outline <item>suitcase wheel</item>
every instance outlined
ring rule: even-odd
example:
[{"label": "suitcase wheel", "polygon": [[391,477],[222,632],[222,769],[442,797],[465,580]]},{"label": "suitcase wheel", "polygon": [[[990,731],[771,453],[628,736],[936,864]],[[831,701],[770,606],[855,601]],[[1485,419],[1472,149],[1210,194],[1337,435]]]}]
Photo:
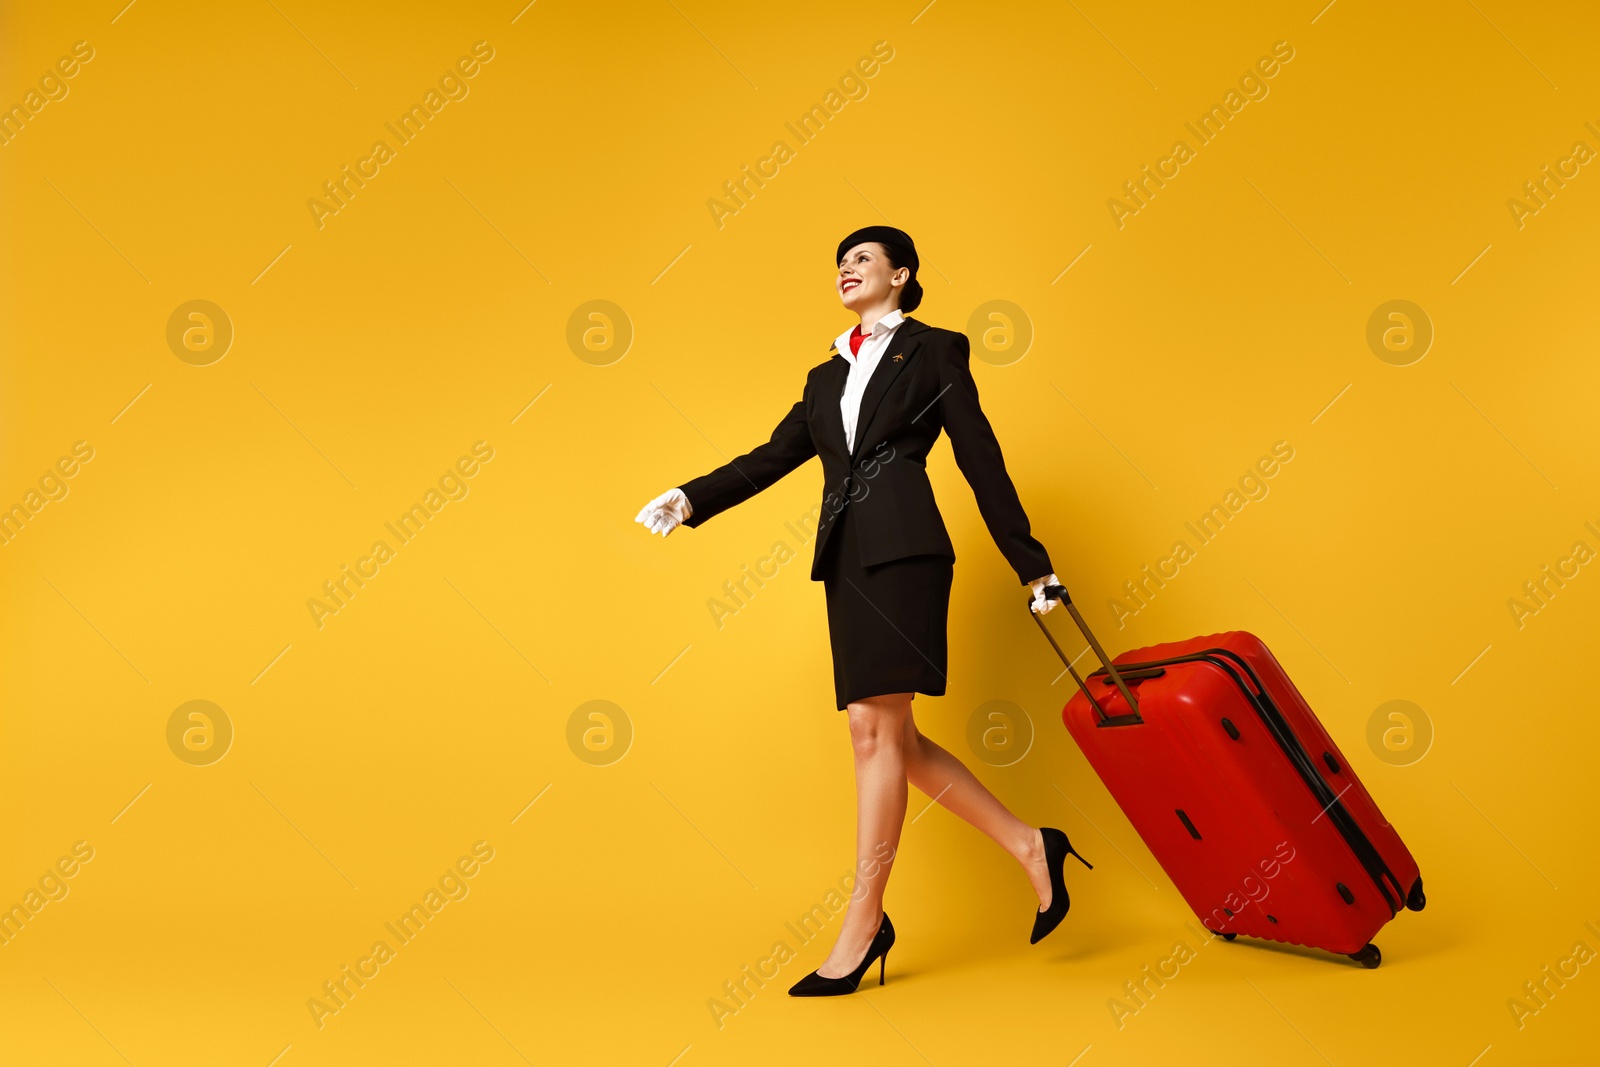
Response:
[{"label": "suitcase wheel", "polygon": [[1238,935],[1234,932],[1227,933],[1222,933],[1220,936],[1226,941],[1231,942],[1235,940]]},{"label": "suitcase wheel", "polygon": [[1376,945],[1369,943],[1357,953],[1349,954],[1349,958],[1359,963],[1366,969],[1375,969],[1381,964],[1381,952]]},{"label": "suitcase wheel", "polygon": [[1422,881],[1420,877],[1409,892],[1406,902],[1406,906],[1409,910],[1420,911],[1424,909],[1426,903]]}]

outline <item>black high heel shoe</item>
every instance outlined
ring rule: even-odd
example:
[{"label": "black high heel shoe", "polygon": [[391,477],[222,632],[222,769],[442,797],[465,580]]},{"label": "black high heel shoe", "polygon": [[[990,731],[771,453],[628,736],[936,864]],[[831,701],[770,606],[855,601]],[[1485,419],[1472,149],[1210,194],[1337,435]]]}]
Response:
[{"label": "black high heel shoe", "polygon": [[880,960],[880,985],[884,984],[884,973],[887,953],[895,942],[895,931],[885,911],[878,929],[860,965],[848,975],[832,978],[820,976],[815,970],[797,982],[789,991],[790,996],[808,996],[813,997],[845,995],[856,991],[864,975],[875,960]]},{"label": "black high heel shoe", "polygon": [[1068,838],[1059,828],[1043,827],[1040,831],[1043,841],[1046,863],[1052,883],[1052,900],[1049,907],[1036,913],[1029,944],[1035,944],[1054,930],[1065,917],[1070,908],[1070,899],[1064,881],[1064,862],[1067,855],[1073,855],[1092,871],[1092,865],[1074,850]]}]

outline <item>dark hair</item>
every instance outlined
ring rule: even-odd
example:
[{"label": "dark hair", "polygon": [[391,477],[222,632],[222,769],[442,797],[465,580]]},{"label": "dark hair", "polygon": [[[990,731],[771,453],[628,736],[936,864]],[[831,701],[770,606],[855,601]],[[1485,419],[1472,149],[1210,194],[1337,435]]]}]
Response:
[{"label": "dark hair", "polygon": [[920,305],[923,295],[923,288],[917,279],[918,259],[915,253],[901,245],[887,242],[879,242],[892,269],[896,270],[903,265],[909,266],[910,276],[902,288],[899,309],[902,313],[908,313],[914,310]]}]

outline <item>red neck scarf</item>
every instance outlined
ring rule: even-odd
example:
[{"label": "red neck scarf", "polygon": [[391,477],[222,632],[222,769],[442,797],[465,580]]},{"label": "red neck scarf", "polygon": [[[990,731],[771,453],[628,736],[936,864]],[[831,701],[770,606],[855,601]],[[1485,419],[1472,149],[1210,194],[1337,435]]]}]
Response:
[{"label": "red neck scarf", "polygon": [[849,343],[853,356],[858,356],[860,348],[865,339],[866,335],[862,335],[859,323],[849,338]]}]

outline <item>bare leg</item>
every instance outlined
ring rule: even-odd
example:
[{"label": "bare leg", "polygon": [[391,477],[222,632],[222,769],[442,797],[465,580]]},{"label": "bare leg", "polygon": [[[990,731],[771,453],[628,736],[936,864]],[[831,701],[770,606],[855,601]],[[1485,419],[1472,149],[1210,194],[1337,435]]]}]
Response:
[{"label": "bare leg", "polygon": [[848,705],[848,716],[854,755],[857,796],[857,860],[854,889],[848,911],[830,955],[817,972],[821,977],[843,977],[860,965],[881,923],[883,894],[898,847],[908,799],[905,753],[903,747],[913,694],[901,693],[868,698]]},{"label": "bare leg", "polygon": [[959,759],[920,732],[909,712],[902,725],[906,775],[910,783],[996,841],[1022,865],[1039,897],[1041,912],[1050,905],[1053,894],[1040,831],[1019,819],[973,775]]}]

